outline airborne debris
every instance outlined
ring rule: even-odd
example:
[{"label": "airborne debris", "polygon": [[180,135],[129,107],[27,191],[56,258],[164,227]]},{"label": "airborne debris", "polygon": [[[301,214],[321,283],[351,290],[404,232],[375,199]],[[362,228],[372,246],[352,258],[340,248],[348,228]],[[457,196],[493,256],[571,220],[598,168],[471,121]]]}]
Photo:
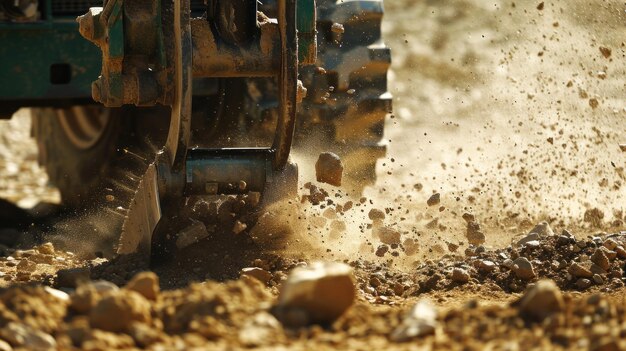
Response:
[{"label": "airborne debris", "polygon": [[436,193],[432,195],[431,196],[427,201],[427,205],[430,206],[435,206],[439,204],[440,202],[440,193]]},{"label": "airborne debris", "polygon": [[317,181],[325,183],[336,186],[341,186],[344,167],[342,163],[340,158],[336,154],[329,152],[325,152],[320,154],[315,166],[316,174]]}]

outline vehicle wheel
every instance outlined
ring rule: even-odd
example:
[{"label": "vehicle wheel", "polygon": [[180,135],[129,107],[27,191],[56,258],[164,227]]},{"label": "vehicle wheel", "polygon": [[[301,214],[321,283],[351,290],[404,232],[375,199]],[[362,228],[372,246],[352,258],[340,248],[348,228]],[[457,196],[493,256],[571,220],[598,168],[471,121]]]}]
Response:
[{"label": "vehicle wheel", "polygon": [[308,94],[300,108],[299,125],[296,139],[300,147],[322,151],[336,151],[344,162],[346,185],[360,194],[364,186],[373,184],[376,179],[376,161],[386,155],[386,147],[383,140],[385,117],[391,112],[392,102],[391,94],[387,90],[387,72],[391,63],[390,49],[383,43],[381,36],[381,26],[383,15],[383,1],[369,0],[339,2],[334,0],[318,0],[318,59],[316,67],[308,67],[302,70],[301,78],[308,89]]},{"label": "vehicle wheel", "polygon": [[109,109],[94,105],[85,105],[62,109],[46,108],[32,109],[32,128],[39,150],[39,164],[46,168],[51,183],[57,187],[61,194],[63,204],[72,208],[77,208],[93,197],[101,185],[121,135],[124,130],[119,114],[121,110],[117,109]]}]

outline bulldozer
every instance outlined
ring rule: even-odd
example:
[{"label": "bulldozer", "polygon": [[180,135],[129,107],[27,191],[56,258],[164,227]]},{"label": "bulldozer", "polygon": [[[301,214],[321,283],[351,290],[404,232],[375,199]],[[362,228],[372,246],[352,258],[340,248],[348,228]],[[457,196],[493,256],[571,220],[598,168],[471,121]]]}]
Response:
[{"label": "bulldozer", "polygon": [[110,239],[113,256],[141,252],[153,256],[159,252],[160,233],[188,197],[259,193],[268,202],[297,193],[298,168],[290,159],[291,147],[300,147],[310,155],[322,150],[334,150],[344,161],[348,182],[358,191],[375,180],[377,159],[386,155],[383,137],[385,118],[391,111],[391,95],[387,90],[387,71],[391,62],[390,50],[381,39],[383,0],[58,0],[0,0],[0,118],[10,118],[18,108],[29,107],[32,112],[32,133],[39,148],[39,163],[46,169],[51,183],[59,189],[64,206],[78,210],[95,204],[110,214],[111,221],[119,224]]}]

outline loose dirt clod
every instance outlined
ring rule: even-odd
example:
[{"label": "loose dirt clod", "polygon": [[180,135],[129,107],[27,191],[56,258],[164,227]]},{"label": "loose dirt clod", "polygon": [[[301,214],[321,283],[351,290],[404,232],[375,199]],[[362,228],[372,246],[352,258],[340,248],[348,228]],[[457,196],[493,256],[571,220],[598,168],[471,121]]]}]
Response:
[{"label": "loose dirt clod", "polygon": [[341,186],[344,167],[342,163],[340,158],[336,154],[329,152],[325,152],[320,154],[315,166],[316,174],[317,181],[325,183],[336,186]]}]

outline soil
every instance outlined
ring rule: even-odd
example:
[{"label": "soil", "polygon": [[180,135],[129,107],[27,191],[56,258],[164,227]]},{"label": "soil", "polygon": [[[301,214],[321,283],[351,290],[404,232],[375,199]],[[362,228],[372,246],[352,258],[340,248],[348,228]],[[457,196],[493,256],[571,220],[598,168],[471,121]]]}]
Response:
[{"label": "soil", "polygon": [[[428,1],[388,0],[383,33],[394,54],[390,83],[395,108],[386,125],[387,157],[378,163],[378,182],[359,196],[339,187],[315,182],[315,155],[295,152],[301,173],[300,196],[255,212],[256,194],[219,200],[215,203],[196,198],[181,215],[189,221],[197,244],[185,243],[172,260],[150,268],[155,274],[136,274],[149,269],[139,257],[128,256],[109,261],[99,258],[92,245],[67,244],[57,232],[75,232],[72,241],[89,241],[77,217],[48,227],[32,209],[38,202],[58,203],[58,195],[36,164],[36,145],[29,138],[28,110],[20,110],[11,121],[3,121],[0,136],[0,196],[23,207],[34,223],[19,236],[2,228],[0,247],[0,349],[207,349],[244,348],[296,350],[312,348],[358,350],[387,349],[569,349],[624,350],[626,236],[625,177],[626,107],[622,94],[626,85],[624,7],[615,0],[594,4],[580,0],[541,2]],[[354,305],[338,319],[327,323],[292,326],[281,313],[280,293],[293,269],[310,265],[314,261],[342,262],[352,267],[356,297]],[[539,314],[528,311],[528,300],[546,308]]]}]

